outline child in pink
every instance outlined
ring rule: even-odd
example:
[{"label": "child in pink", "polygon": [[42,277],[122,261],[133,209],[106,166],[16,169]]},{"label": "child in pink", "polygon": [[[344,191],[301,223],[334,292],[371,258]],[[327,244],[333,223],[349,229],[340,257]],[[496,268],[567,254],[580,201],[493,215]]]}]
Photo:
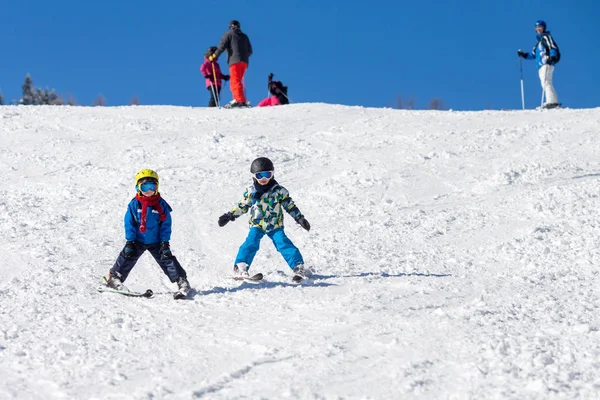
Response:
[{"label": "child in pink", "polygon": [[[216,59],[211,62],[208,58],[216,51],[216,47],[214,46],[208,49],[204,56],[204,61],[200,68],[201,73],[206,79],[206,86],[210,93],[210,99],[208,107],[217,107],[217,102],[215,98],[215,93],[219,98],[222,85],[222,80],[228,81],[231,76],[222,74],[220,67]],[[216,83],[215,80],[215,74],[216,76]],[[213,64],[214,66],[214,72],[213,69]]]},{"label": "child in pink", "polygon": [[273,74],[269,74],[269,80],[268,84],[269,92],[273,95],[264,99],[258,103],[257,107],[263,107],[280,105],[289,104],[289,99],[287,96],[287,86],[283,86],[283,84],[279,81],[272,81]]}]

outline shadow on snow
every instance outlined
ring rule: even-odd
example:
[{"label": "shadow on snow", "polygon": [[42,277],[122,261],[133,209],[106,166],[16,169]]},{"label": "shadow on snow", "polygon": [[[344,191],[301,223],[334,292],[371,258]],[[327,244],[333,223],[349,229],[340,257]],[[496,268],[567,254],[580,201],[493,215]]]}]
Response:
[{"label": "shadow on snow", "polygon": [[351,275],[323,275],[315,274],[310,278],[298,283],[293,283],[265,280],[257,282],[242,282],[239,286],[231,287],[214,287],[213,289],[200,291],[193,290],[190,294],[188,298],[193,298],[196,296],[204,296],[214,294],[232,293],[244,290],[260,290],[284,287],[320,287],[339,286],[339,284],[333,283],[319,282],[323,280],[338,278],[351,278],[372,277],[389,278],[412,277],[425,277],[442,278],[452,276],[448,274],[405,273],[392,274],[371,272],[373,273],[363,273]]}]

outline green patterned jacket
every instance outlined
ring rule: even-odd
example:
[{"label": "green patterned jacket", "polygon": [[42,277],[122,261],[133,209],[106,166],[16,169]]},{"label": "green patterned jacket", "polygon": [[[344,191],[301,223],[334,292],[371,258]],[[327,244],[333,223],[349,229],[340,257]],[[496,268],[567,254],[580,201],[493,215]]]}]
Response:
[{"label": "green patterned jacket", "polygon": [[260,228],[267,233],[279,228],[283,228],[283,210],[287,211],[294,220],[304,216],[302,214],[291,198],[287,189],[277,184],[258,198],[254,199],[256,190],[253,186],[248,187],[245,191],[242,198],[232,210],[233,216],[236,218],[250,211],[249,227],[256,227]]}]

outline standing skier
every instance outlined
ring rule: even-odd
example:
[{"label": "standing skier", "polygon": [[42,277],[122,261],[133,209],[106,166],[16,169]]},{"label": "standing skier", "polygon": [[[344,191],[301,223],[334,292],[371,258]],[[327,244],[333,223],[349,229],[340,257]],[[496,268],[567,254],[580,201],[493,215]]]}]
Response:
[{"label": "standing skier", "polygon": [[286,235],[284,231],[283,210],[287,211],[302,228],[309,231],[310,225],[293,201],[287,190],[274,179],[274,165],[268,158],[260,157],[252,162],[250,170],[253,176],[253,184],[245,190],[242,198],[232,210],[219,217],[217,224],[221,227],[245,213],[250,211],[250,231],[245,241],[240,247],[234,263],[234,274],[248,276],[248,271],[259,248],[261,240],[265,234],[272,240],[277,250],[283,257],[296,276],[300,278],[311,276],[313,271],[304,266],[303,258],[299,250]]},{"label": "standing skier", "polygon": [[168,277],[171,282],[177,282],[178,290],[174,295],[175,299],[187,297],[190,287],[187,277],[186,272],[172,253],[169,244],[172,223],[171,214],[172,209],[166,201],[162,199],[158,190],[159,182],[158,174],[154,171],[149,169],[144,169],[135,174],[136,196],[130,201],[124,219],[126,243],[110,272],[107,281],[107,286],[113,289],[123,291],[129,291],[123,283],[143,253],[148,250]]},{"label": "standing skier", "polygon": [[209,91],[211,96],[208,107],[217,107],[217,98],[219,98],[222,85],[222,80],[228,81],[231,76],[222,74],[222,72],[216,58],[211,62],[209,58],[218,48],[212,45],[207,51],[204,57],[204,61],[200,68],[202,74],[206,80],[206,86]]},{"label": "standing skier", "polygon": [[527,59],[535,59],[539,68],[538,72],[541,84],[545,94],[546,101],[542,107],[547,109],[559,107],[558,97],[552,82],[554,69],[556,64],[560,59],[560,52],[549,31],[546,30],[547,25],[544,21],[538,20],[535,25],[535,29],[537,33],[537,42],[530,53],[523,52],[520,48],[518,51],[518,56]]},{"label": "standing skier", "polygon": [[209,61],[216,60],[222,52],[227,51],[227,59],[230,71],[231,80],[230,81],[230,88],[232,92],[233,99],[225,108],[244,107],[249,106],[246,99],[245,90],[243,83],[244,75],[249,63],[249,58],[253,52],[251,44],[247,35],[242,32],[239,21],[234,20],[229,23],[229,31],[224,34],[215,52],[209,56]]}]

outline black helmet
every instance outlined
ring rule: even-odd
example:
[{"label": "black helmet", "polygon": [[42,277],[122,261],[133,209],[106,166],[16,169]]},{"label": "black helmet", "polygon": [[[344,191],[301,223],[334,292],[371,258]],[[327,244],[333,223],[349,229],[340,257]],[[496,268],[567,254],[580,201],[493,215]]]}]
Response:
[{"label": "black helmet", "polygon": [[267,171],[274,171],[274,166],[271,160],[265,157],[259,157],[252,162],[250,172],[254,174],[258,172]]},{"label": "black helmet", "polygon": [[205,54],[207,56],[209,56],[213,54],[217,51],[217,47],[216,46],[212,46],[208,48]]},{"label": "black helmet", "polygon": [[240,22],[236,20],[231,20],[229,24],[229,29],[241,29]]}]

